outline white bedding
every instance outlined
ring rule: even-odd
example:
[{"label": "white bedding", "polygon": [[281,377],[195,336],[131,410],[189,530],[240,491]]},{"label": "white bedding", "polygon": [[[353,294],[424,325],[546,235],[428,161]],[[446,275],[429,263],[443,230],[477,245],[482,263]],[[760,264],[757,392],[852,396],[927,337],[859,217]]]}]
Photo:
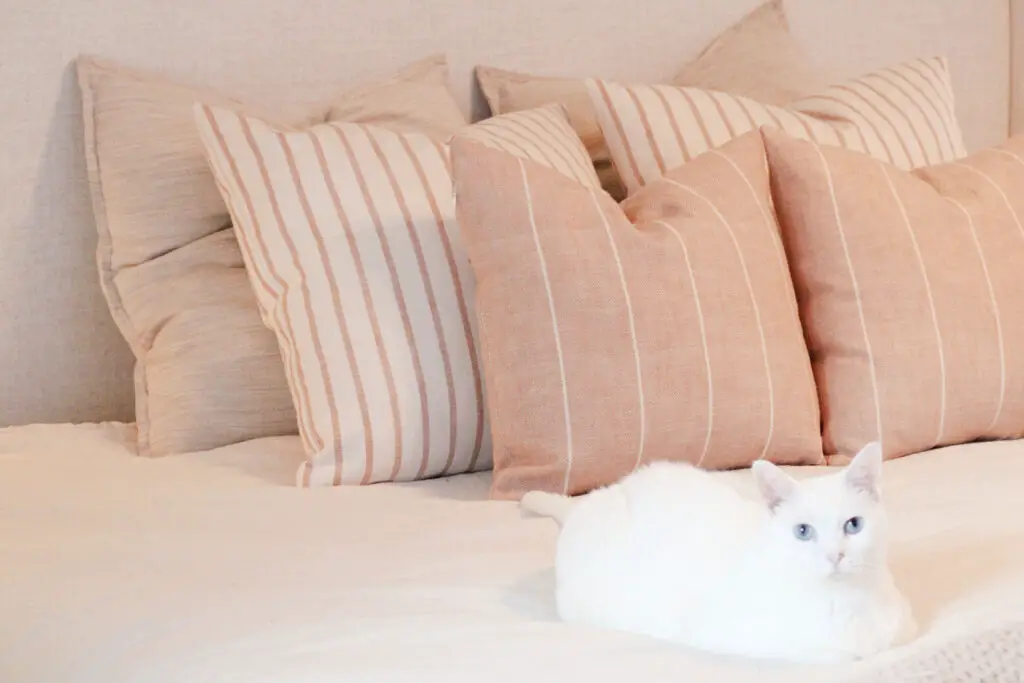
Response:
[{"label": "white bedding", "polygon": [[[290,485],[301,452],[297,438],[266,439],[199,454],[146,461],[130,453],[131,426],[108,424],[83,426],[33,426],[0,430],[0,680],[4,683],[156,683],[489,682],[793,681],[872,680],[871,669],[892,660],[944,648],[951,639],[1024,618],[1024,442],[973,444],[905,458],[886,464],[885,486],[894,526],[893,562],[926,630],[923,638],[905,649],[857,666],[804,670],[714,659],[643,638],[561,624],[553,615],[551,563],[557,528],[548,520],[522,517],[513,503],[487,501],[488,473],[420,483],[345,489],[299,490]],[[720,474],[746,487],[749,471]]]}]

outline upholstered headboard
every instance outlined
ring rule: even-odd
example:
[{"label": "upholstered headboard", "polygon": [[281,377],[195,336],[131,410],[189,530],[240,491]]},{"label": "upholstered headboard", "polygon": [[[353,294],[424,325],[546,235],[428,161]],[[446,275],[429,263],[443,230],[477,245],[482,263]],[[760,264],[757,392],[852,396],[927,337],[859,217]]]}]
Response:
[{"label": "upholstered headboard", "polygon": [[[377,2],[315,0],[296,4],[278,0],[181,0],[172,3],[144,0],[7,0],[0,25],[0,135],[0,320],[0,424],[133,418],[132,356],[114,326],[100,292],[95,261],[96,237],[86,180],[79,95],[71,62],[81,53],[92,53],[132,66],[158,70],[181,81],[214,86],[257,103],[305,104],[434,52],[448,53],[455,87],[467,112],[484,114],[471,77],[476,64],[527,69],[539,73],[645,80],[666,78],[716,34],[760,3],[756,0],[646,0],[637,4],[611,0],[389,0]],[[913,56],[945,55],[950,61],[961,121],[970,150],[998,141],[1008,134],[1012,106],[1021,96],[1011,92],[1012,24],[1021,14],[1011,11],[1018,0],[789,0],[787,6],[793,30],[826,74],[837,79]]]}]

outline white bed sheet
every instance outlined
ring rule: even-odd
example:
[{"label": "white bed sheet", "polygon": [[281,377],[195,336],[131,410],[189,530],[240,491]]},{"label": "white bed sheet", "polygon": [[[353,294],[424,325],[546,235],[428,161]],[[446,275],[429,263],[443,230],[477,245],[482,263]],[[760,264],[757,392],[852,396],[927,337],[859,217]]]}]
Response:
[{"label": "white bed sheet", "polygon": [[[735,682],[843,680],[892,659],[939,647],[953,637],[1024,618],[1024,441],[965,445],[887,463],[885,485],[894,525],[893,564],[917,611],[926,633],[912,646],[860,665],[817,669],[746,663],[708,657],[645,638],[561,624],[553,613],[551,564],[557,528],[548,520],[522,517],[513,503],[487,501],[488,473],[410,484],[334,490],[298,490],[289,484],[301,455],[297,438],[264,439],[200,454],[146,461],[130,453],[131,425],[25,426],[0,431],[0,681],[7,683],[321,683],[343,681],[411,683],[612,681]],[[748,471],[720,475],[747,486]]]}]

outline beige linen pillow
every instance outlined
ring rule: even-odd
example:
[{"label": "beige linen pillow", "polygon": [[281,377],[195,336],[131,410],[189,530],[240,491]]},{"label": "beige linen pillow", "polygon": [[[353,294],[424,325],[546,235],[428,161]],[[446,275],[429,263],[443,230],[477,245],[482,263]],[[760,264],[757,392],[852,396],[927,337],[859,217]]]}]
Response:
[{"label": "beige linen pillow", "polygon": [[[85,152],[99,240],[98,258],[101,283],[112,314],[136,357],[135,384],[139,453],[154,456],[200,450],[263,436],[296,433],[296,417],[273,334],[262,324],[224,202],[209,169],[192,115],[193,102],[200,100],[252,113],[258,110],[221,93],[179,84],[157,75],[125,68],[96,58],[84,57],[77,60],[85,123]],[[330,107],[332,116],[402,128],[421,129],[446,137],[467,123],[448,89],[446,62],[440,55],[413,64],[394,75],[352,91],[302,117],[286,119],[284,125],[302,125],[324,119]]]},{"label": "beige linen pillow", "polygon": [[[782,105],[821,89],[825,82],[813,67],[790,31],[782,0],[770,0],[755,9],[712,41],[694,61],[683,67],[669,83],[737,93],[770,104]],[[541,76],[479,65],[476,70],[477,81],[492,113],[499,114],[538,107],[552,103],[560,103],[566,107],[574,129],[584,142],[605,188],[615,199],[623,199],[626,191],[611,160],[583,79]]]},{"label": "beige linen pillow", "polygon": [[[401,481],[490,469],[491,447],[476,340],[475,286],[456,221],[447,146],[435,137],[416,132],[404,133],[372,125],[332,122],[295,132],[223,107],[205,105],[196,107],[196,121],[212,167],[229,206],[264,322],[273,330],[285,360],[285,374],[293,394],[307,459],[297,476],[300,487]],[[516,158],[530,159],[587,186],[600,187],[586,153],[558,106],[494,118],[467,129],[464,134],[490,148],[507,150]]]},{"label": "beige linen pillow", "polygon": [[728,93],[696,88],[641,84],[621,84],[589,79],[586,85],[614,162],[628,191],[633,192],[675,167],[742,134],[764,125],[775,126],[799,137],[864,152],[906,169],[955,160],[967,154],[955,112],[954,95],[945,58],[919,59],[860,76],[782,108]]},{"label": "beige linen pillow", "polygon": [[1021,267],[1024,262],[1024,135],[956,162],[906,172],[863,154],[800,140],[776,130],[764,130],[773,190],[819,389],[826,453],[843,463],[869,441],[880,440],[887,459],[938,447],[983,439],[1018,438],[1024,435],[1024,317]]},{"label": "beige linen pillow", "polygon": [[791,32],[783,0],[768,0],[720,35],[693,61],[682,68],[671,80],[671,84],[701,87],[739,94],[768,104],[783,106],[824,88],[827,84]]},{"label": "beige linen pillow", "polygon": [[786,260],[769,203],[769,179],[761,137],[755,131],[723,147],[720,155],[707,155],[675,170],[619,205],[600,189],[581,184],[543,167],[456,135],[452,144],[458,218],[476,279],[476,304],[494,450],[493,498],[516,499],[530,489],[577,494],[611,483],[646,463],[662,460],[687,461],[708,469],[741,468],[761,458],[790,465],[822,462],[818,403]]}]

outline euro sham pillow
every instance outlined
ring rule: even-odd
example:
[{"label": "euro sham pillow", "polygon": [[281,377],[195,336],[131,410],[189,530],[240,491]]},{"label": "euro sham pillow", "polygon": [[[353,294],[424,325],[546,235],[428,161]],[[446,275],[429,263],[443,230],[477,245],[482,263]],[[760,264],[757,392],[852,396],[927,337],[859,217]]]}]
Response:
[{"label": "euro sham pillow", "polygon": [[[782,105],[823,89],[825,82],[790,31],[783,0],[770,0],[756,8],[717,37],[694,59],[675,74],[669,83],[730,92],[771,104]],[[584,79],[543,76],[479,65],[476,70],[477,81],[492,114],[500,114],[557,103],[566,107],[574,129],[584,142],[605,188],[616,200],[625,197],[625,189],[608,153],[608,149],[586,90]]]},{"label": "euro sham pillow", "polygon": [[885,457],[894,458],[938,447],[978,440],[1024,437],[1024,358],[1017,350],[1024,347],[1024,290],[1021,286],[1021,265],[1024,261],[1024,135],[954,162],[908,172],[863,154],[798,139],[778,130],[764,129],[773,190],[819,390],[825,453],[844,463],[866,443],[880,439]]},{"label": "euro sham pillow", "polygon": [[494,449],[491,497],[515,500],[533,489],[576,495],[611,483],[646,463],[662,460],[686,461],[711,470],[743,467],[762,457],[783,464],[814,464],[822,461],[817,398],[786,260],[771,211],[767,167],[761,138],[755,131],[671,173],[619,204],[600,188],[584,185],[541,165],[456,135],[452,143],[458,219],[475,276],[479,332]]},{"label": "euro sham pillow", "polygon": [[[476,331],[475,284],[456,221],[447,145],[433,136],[369,125],[333,121],[293,132],[226,108],[197,104],[196,121],[214,173],[228,205],[264,323],[272,330],[280,349],[307,457],[297,475],[298,486],[346,485],[409,480],[487,469],[491,467],[491,442]],[[599,183],[581,143],[573,134],[560,107],[501,116],[466,129],[464,134],[487,148],[507,149],[512,157],[530,159],[557,174],[596,188]]]},{"label": "euro sham pillow", "polygon": [[589,79],[586,85],[612,159],[629,194],[661,176],[665,172],[760,126],[774,126],[802,138],[871,154],[904,170],[951,161],[966,155],[962,134],[955,112],[955,100],[946,59],[940,57],[913,60],[861,76],[846,83],[835,85],[783,108],[731,93],[702,88],[641,84],[625,84]]},{"label": "euro sham pillow", "polygon": [[445,57],[435,55],[301,113],[296,106],[282,107],[292,113],[269,113],[217,91],[180,84],[159,75],[128,68],[93,57],[80,57],[77,66],[83,104],[88,175],[99,240],[97,253],[101,285],[113,317],[135,356],[135,396],[139,454],[154,457],[203,450],[259,437],[297,433],[296,417],[274,335],[262,324],[226,208],[207,163],[192,115],[193,102],[200,100],[279,121],[284,125],[303,126],[332,117],[425,131],[443,138],[467,123],[449,90]]}]

